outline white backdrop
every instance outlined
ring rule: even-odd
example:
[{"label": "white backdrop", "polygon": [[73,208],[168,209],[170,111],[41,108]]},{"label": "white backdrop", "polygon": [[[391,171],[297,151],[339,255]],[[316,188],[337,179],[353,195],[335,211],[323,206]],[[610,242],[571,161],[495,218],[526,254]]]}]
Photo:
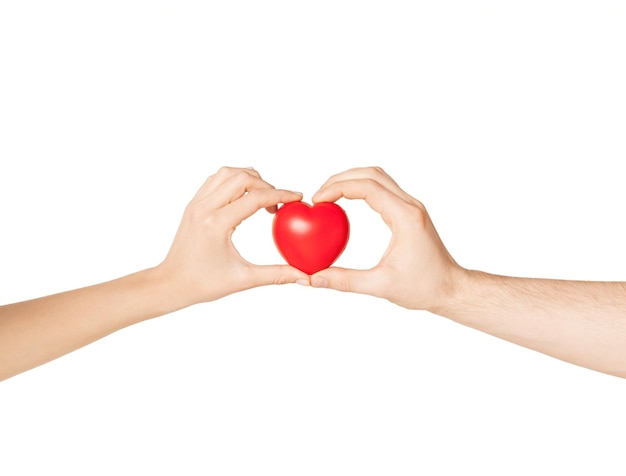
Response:
[{"label": "white backdrop", "polygon": [[[9,303],[100,282],[157,264],[167,251],[184,208],[204,179],[223,165],[255,167],[272,185],[303,191],[306,201],[330,175],[355,166],[381,165],[406,189],[425,203],[449,251],[464,266],[501,274],[573,279],[626,280],[623,161],[626,156],[626,7],[622,1],[290,2],[81,1],[23,2],[0,2],[0,303]],[[0,475],[181,474],[249,475],[572,474],[624,475],[625,380],[577,367],[463,327],[429,313],[407,311],[382,300],[290,285],[255,289],[128,328],[55,361],[0,383]],[[367,267],[377,262],[390,236],[380,219],[361,202],[341,201],[352,221],[352,236],[339,265]],[[258,263],[281,262],[271,240],[271,216],[262,211],[243,224],[233,237],[243,256]]]}]

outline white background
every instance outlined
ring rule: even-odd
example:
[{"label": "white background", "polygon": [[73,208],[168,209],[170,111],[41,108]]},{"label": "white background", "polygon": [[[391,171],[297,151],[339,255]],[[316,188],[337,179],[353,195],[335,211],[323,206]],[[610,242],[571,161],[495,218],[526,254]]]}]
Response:
[{"label": "white background", "polygon": [[[597,280],[626,280],[623,161],[626,157],[626,7],[622,1],[433,2],[361,1],[276,2],[82,1],[32,2],[0,2],[0,302],[9,303],[100,282],[158,264],[167,251],[184,208],[202,182],[222,165],[255,167],[272,185],[303,191],[306,201],[330,175],[355,166],[379,165],[426,205],[448,249],[462,266],[508,275]],[[0,383],[0,474],[200,474],[233,475],[583,474],[624,475],[625,380],[573,366],[428,314],[408,311],[374,298],[292,286],[258,288],[127,328],[74,353]],[[378,262],[389,236],[381,220],[361,202],[341,201],[352,222],[352,238],[338,265],[368,267]],[[243,224],[233,237],[243,256],[258,263],[282,262],[271,240],[271,216],[261,211]]]}]

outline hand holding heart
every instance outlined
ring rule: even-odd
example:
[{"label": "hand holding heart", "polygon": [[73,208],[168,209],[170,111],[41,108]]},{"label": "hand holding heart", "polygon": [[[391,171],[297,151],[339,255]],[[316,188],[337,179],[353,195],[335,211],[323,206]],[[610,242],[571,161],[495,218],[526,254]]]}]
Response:
[{"label": "hand holding heart", "polygon": [[262,208],[275,213],[278,204],[301,200],[302,195],[292,191],[276,189],[261,178],[258,172],[251,168],[246,169],[222,167],[217,173],[209,177],[187,206],[170,250],[166,258],[158,267],[164,280],[169,282],[172,296],[177,299],[177,306],[181,308],[195,303],[212,301],[232,293],[262,285],[290,283],[302,280],[308,283],[310,277],[298,269],[285,265],[260,266],[250,263],[242,258],[233,245],[231,238],[234,231],[241,222]]},{"label": "hand holding heart", "polygon": [[392,232],[390,243],[379,263],[371,269],[361,270],[338,268],[327,268],[311,276],[312,286],[366,294],[383,298],[407,308],[435,311],[448,303],[454,295],[457,284],[463,282],[465,270],[456,263],[444,246],[423,204],[402,190],[393,179],[378,167],[352,169],[331,177],[312,198],[315,203],[333,201],[341,198],[365,200],[372,209],[379,213]]}]

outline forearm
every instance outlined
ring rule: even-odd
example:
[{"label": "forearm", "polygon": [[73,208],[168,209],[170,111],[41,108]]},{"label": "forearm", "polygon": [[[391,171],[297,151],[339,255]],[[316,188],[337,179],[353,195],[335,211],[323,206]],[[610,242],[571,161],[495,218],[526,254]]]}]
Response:
[{"label": "forearm", "polygon": [[459,282],[453,298],[436,312],[457,322],[518,344],[575,364],[610,374],[626,377],[626,284],[616,282],[588,282],[506,277],[468,270]]},{"label": "forearm", "polygon": [[108,282],[46,297],[0,307],[0,381],[79,348],[127,326],[198,303],[214,301],[227,295],[257,286],[308,280],[308,275],[288,265],[255,265],[244,260],[231,242],[232,231],[243,221],[262,209],[275,212],[278,204],[301,200],[302,194],[274,187],[262,179],[258,172],[251,168],[243,169],[224,167],[207,179],[186,208],[171,247],[165,259],[159,266]]},{"label": "forearm", "polygon": [[184,306],[176,298],[175,293],[158,268],[152,268],[111,281],[88,287],[0,307],[0,381],[68,353],[127,326],[171,312]]}]

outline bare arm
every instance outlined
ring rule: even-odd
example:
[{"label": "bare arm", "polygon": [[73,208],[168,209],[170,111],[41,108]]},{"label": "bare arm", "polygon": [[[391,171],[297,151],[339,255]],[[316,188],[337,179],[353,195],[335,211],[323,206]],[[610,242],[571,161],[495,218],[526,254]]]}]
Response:
[{"label": "bare arm", "polygon": [[314,201],[334,201],[341,197],[364,200],[378,213],[393,232],[390,245],[378,265],[369,270],[330,268],[312,276],[311,285],[380,296],[407,308],[427,310],[468,326],[574,364],[626,378],[626,284],[611,282],[584,282],[498,276],[465,269],[458,265],[445,248],[423,204],[406,193],[380,168],[351,169],[332,177],[322,187],[314,197]]},{"label": "bare arm", "polygon": [[626,378],[626,284],[618,282],[589,282],[507,277],[473,271],[468,273],[456,296],[439,309],[439,313],[455,321],[524,346],[581,366]]},{"label": "bare arm", "polygon": [[0,381],[65,354],[129,325],[173,311],[176,307],[173,300],[168,298],[169,290],[165,277],[157,267],[108,282],[84,288],[0,307]]},{"label": "bare arm", "polygon": [[130,325],[198,303],[212,301],[232,293],[260,285],[286,283],[308,278],[305,274],[294,268],[282,265],[256,266],[244,260],[232,245],[231,236],[236,227],[246,218],[263,207],[274,212],[278,203],[299,200],[302,195],[284,190],[278,190],[262,180],[258,173],[251,169],[223,168],[207,180],[187,207],[172,246],[165,260],[158,266],[105,283],[41,298],[0,307],[0,381],[58,357]]}]

